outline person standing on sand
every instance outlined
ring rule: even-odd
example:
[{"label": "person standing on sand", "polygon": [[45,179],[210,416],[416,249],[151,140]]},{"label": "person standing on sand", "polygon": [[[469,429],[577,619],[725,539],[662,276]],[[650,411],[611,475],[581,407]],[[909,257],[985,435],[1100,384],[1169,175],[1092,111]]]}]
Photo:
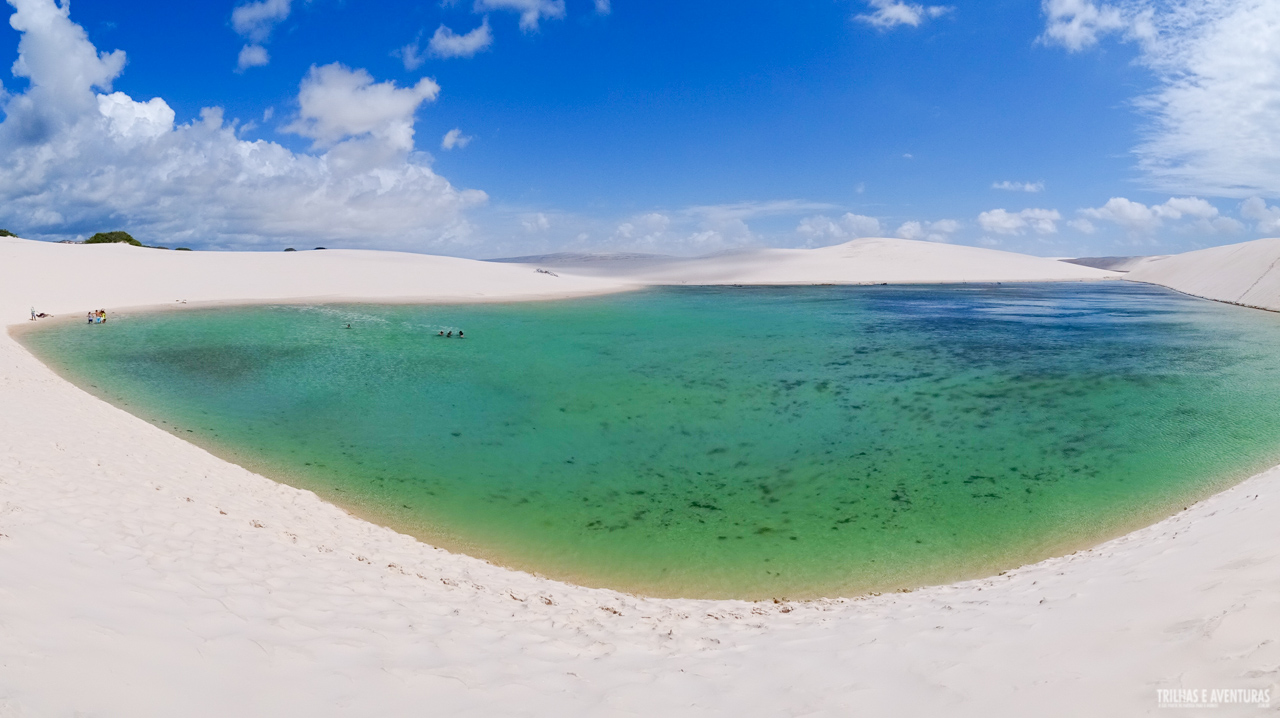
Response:
[{"label": "person standing on sand", "polygon": [[35,307],[31,307],[31,314],[30,321],[36,321],[37,317],[36,316],[36,312],[34,308]]}]

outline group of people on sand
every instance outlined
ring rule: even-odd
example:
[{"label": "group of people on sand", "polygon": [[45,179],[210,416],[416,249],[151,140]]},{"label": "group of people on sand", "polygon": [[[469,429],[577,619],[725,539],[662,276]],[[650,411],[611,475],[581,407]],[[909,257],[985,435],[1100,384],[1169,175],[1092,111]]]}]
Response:
[{"label": "group of people on sand", "polygon": [[[452,338],[454,333],[451,329],[447,332],[442,330],[438,334],[439,337]],[[464,338],[464,334],[462,330],[457,330],[457,338]]]},{"label": "group of people on sand", "polygon": [[101,310],[88,311],[87,318],[87,323],[92,324],[100,324],[105,323],[107,316],[105,310]]}]

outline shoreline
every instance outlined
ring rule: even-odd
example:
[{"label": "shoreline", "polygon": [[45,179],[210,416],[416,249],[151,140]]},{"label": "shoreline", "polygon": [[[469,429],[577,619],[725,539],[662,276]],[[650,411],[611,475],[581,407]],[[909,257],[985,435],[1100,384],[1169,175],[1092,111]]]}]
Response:
[{"label": "shoreline", "polygon": [[[1088,549],[982,579],[876,596],[783,604],[640,598],[538,578],[437,549],[349,515],[313,494],[259,477],[80,390],[40,363],[8,335],[0,337],[0,576],[0,715],[56,715],[411,715],[425,706],[464,715],[585,715],[916,714],[1160,715],[1155,690],[1181,687],[1266,688],[1280,679],[1280,548],[1280,467],[1268,469],[1156,523]],[[550,288],[536,277],[462,261],[335,251],[323,257],[199,255],[0,242],[0,311],[25,319],[27,308],[74,315],[94,306],[166,305],[173,298],[324,294],[316,289],[366,287],[371,298],[423,287],[422,297],[497,295]],[[614,283],[564,278],[584,290]],[[913,267],[910,253],[884,260]]]}]

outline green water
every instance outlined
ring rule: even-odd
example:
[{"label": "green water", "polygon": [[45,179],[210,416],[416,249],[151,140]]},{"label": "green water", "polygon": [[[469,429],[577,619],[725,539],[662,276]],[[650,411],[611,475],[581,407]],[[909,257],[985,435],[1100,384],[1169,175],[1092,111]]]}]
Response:
[{"label": "green water", "polygon": [[[228,458],[438,544],[553,577],[657,595],[763,598],[854,594],[979,576],[1085,546],[1146,524],[1280,460],[1280,316],[1197,300],[1151,287],[1118,283],[940,287],[680,288],[553,303],[456,306],[276,306],[131,315],[98,327],[68,323],[25,335],[25,344],[68,377],[134,413]],[[439,339],[438,330],[459,328],[467,339]]]}]

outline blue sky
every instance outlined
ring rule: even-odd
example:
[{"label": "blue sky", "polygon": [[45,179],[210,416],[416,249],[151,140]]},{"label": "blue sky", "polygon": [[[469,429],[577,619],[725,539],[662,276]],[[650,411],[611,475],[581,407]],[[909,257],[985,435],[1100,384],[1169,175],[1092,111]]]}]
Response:
[{"label": "blue sky", "polygon": [[1280,12],[1257,0],[1207,4],[1193,0],[997,1],[923,5],[887,0],[678,3],[588,0],[457,0],[453,2],[285,0],[185,4],[78,0],[68,9],[48,0],[10,0],[15,20],[0,33],[0,60],[16,72],[3,78],[5,120],[0,126],[0,225],[24,235],[54,239],[123,227],[152,242],[200,247],[277,249],[291,244],[398,248],[472,256],[495,256],[561,250],[631,250],[695,254],[742,246],[818,246],[870,235],[950,241],[1049,255],[1162,253],[1280,234],[1280,168],[1279,44]]}]

